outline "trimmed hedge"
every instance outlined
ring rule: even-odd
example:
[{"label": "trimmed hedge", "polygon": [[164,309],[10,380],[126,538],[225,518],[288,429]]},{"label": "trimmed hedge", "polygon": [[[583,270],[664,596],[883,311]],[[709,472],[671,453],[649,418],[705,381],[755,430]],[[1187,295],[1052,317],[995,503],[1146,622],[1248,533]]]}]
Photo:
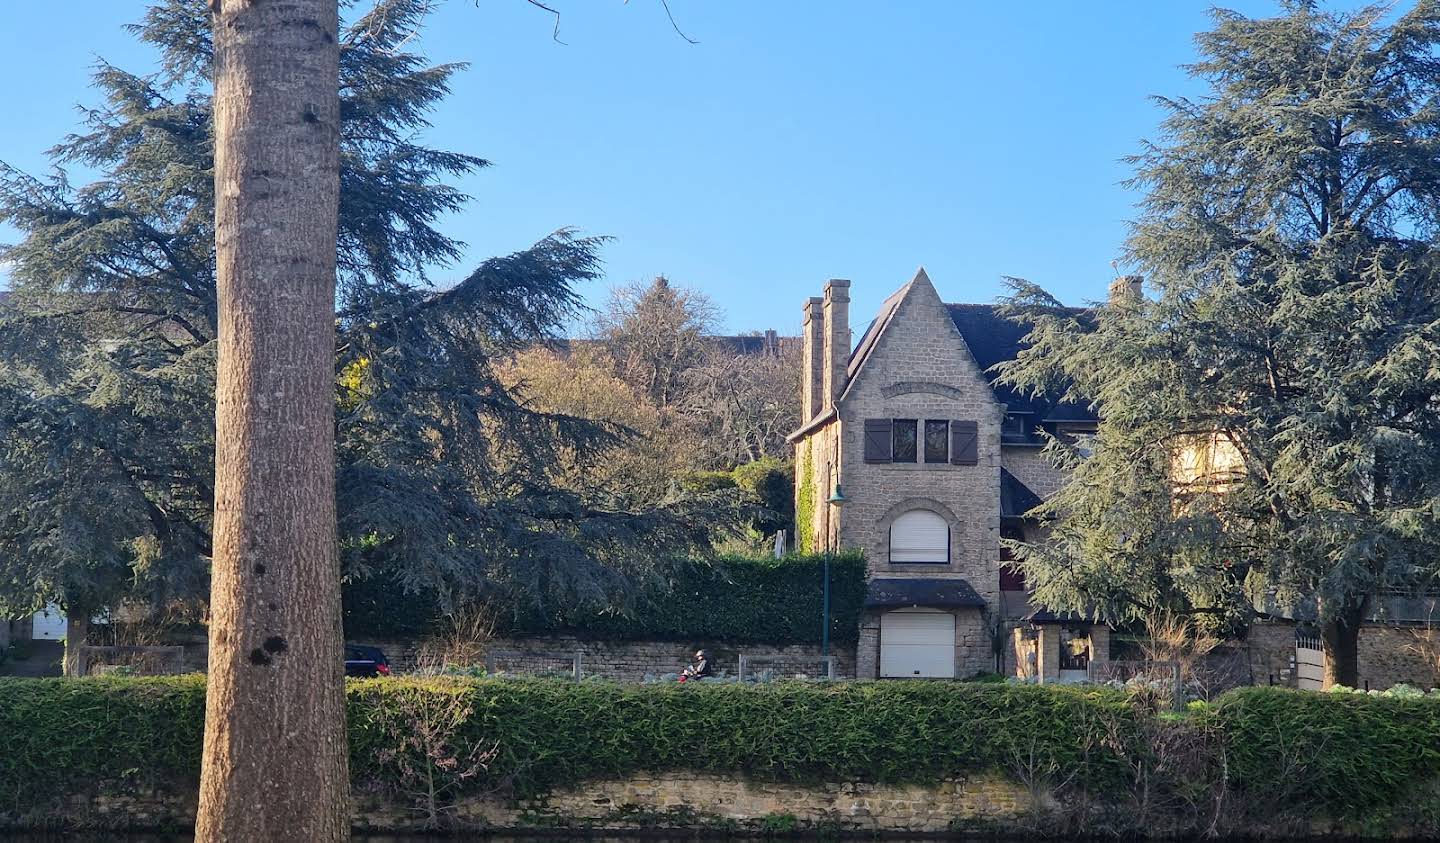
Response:
[{"label": "trimmed hedge", "polygon": [[[347,689],[353,776],[358,784],[385,785],[392,774],[390,755],[398,735],[419,731],[407,719],[419,710],[455,710],[436,701],[456,702],[470,714],[447,742],[456,745],[494,745],[498,753],[478,786],[484,790],[502,781],[522,796],[593,777],[619,776],[638,771],[697,770],[784,781],[861,780],[920,783],[975,770],[1009,767],[1021,759],[1036,759],[1063,769],[1083,769],[1089,781],[1118,783],[1123,771],[1113,756],[1086,752],[1084,733],[1102,718],[1126,724],[1128,734],[1143,715],[1114,692],[1027,686],[910,682],[645,685],[531,680],[434,678],[351,681]],[[192,786],[198,779],[204,712],[203,676],[67,680],[0,679],[0,734],[7,736],[0,757],[0,812],[23,811],[29,802],[101,786]]]},{"label": "trimmed hedge", "polygon": [[1238,786],[1264,792],[1288,787],[1301,792],[1289,794],[1351,814],[1389,804],[1418,784],[1440,778],[1440,698],[1392,698],[1341,692],[1321,693],[1274,688],[1242,688],[1224,695],[1208,715],[1226,736],[1230,778]]},{"label": "trimmed hedge", "polygon": [[[565,634],[613,640],[661,640],[714,643],[819,643],[821,635],[823,557],[811,555],[770,558],[722,557],[713,564],[692,564],[677,571],[669,588],[640,596],[631,614],[571,611],[545,612],[533,609],[502,618],[498,632],[511,635]],[[397,586],[375,579],[345,587],[345,630],[351,637],[414,638],[437,632],[443,619],[434,602],[423,595],[407,595]],[[848,552],[831,558],[831,641],[842,644],[856,641],[866,585],[865,564],[862,555]]]},{"label": "trimmed hedge", "polygon": [[[1236,690],[1182,722],[1165,719],[1117,692],[1066,687],[920,682],[642,685],[534,680],[393,679],[350,682],[347,693],[353,775],[358,786],[403,791],[400,779],[426,758],[465,757],[473,747],[495,750],[483,774],[454,783],[455,791],[488,792],[500,787],[522,797],[592,778],[616,777],[640,771],[694,770],[776,781],[856,780],[915,784],[994,769],[1027,783],[1070,782],[1091,797],[1125,805],[1142,784],[1153,801],[1158,781],[1173,792],[1209,793],[1227,784],[1263,820],[1281,809],[1349,817],[1397,815],[1440,776],[1440,702],[1264,689]],[[203,722],[203,676],[134,679],[40,680],[0,679],[0,816],[46,815],[72,794],[150,787],[183,791],[197,786]],[[445,746],[413,746],[409,762],[396,748],[425,733]],[[1182,764],[1173,753],[1183,744],[1192,755]]]}]

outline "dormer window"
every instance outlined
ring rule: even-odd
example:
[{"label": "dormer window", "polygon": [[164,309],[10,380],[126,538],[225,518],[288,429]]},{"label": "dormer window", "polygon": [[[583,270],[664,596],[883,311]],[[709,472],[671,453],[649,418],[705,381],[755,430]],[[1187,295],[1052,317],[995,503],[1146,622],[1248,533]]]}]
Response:
[{"label": "dormer window", "polygon": [[1002,421],[1001,434],[1003,439],[1015,441],[1028,439],[1028,413],[1007,412]]}]

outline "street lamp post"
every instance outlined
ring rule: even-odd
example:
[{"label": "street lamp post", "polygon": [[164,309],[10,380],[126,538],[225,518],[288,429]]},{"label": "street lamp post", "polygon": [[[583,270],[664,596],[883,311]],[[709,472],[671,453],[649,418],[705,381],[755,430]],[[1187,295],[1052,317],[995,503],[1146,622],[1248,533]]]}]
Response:
[{"label": "street lamp post", "polygon": [[[827,534],[822,566],[822,662],[828,669],[829,663],[830,613],[830,580],[831,562],[835,542],[838,542],[838,532],[833,541]],[[829,504],[838,508],[847,501],[838,482],[832,494],[828,499]]]}]

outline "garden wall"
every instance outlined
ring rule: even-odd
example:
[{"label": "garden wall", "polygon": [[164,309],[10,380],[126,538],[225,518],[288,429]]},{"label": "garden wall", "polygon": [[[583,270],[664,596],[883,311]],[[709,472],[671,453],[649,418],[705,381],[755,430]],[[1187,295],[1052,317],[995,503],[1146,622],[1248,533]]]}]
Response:
[{"label": "garden wall", "polygon": [[[691,662],[696,649],[705,648],[716,662],[716,669],[732,676],[737,674],[739,654],[759,659],[747,669],[747,675],[756,671],[768,671],[778,678],[790,678],[800,674],[813,678],[819,677],[822,664],[819,645],[726,644],[722,642],[626,641],[595,641],[568,635],[518,638],[497,638],[487,644],[487,650],[496,670],[508,673],[539,674],[570,672],[574,653],[581,652],[583,674],[618,681],[636,681],[678,672]],[[423,641],[370,641],[358,639],[354,642],[382,647],[397,672],[411,672],[424,665]],[[830,648],[836,659],[837,678],[854,678],[856,649],[851,645]]]},{"label": "garden wall", "polygon": [[[724,642],[626,641],[599,641],[564,635],[496,639],[486,644],[498,672],[539,675],[569,673],[576,650],[582,653],[582,670],[585,675],[632,683],[680,671],[691,661],[696,648],[705,648],[716,661],[716,669],[736,676],[739,654],[761,658],[749,671],[768,671],[776,678],[790,678],[800,674],[813,678],[819,677],[822,664],[819,645],[728,644]],[[395,673],[411,673],[425,666],[425,641],[370,638],[354,638],[351,643],[371,645],[383,648]],[[189,671],[206,672],[208,642],[202,631],[172,635],[172,642],[185,646],[185,666]],[[851,644],[831,647],[830,652],[836,659],[836,678],[855,677],[855,646]]]},{"label": "garden wall", "polygon": [[[1425,689],[1440,686],[1437,664],[1440,660],[1440,631],[1422,626],[1368,624],[1362,627],[1359,640],[1359,686],[1364,689],[1388,689],[1400,683]],[[1254,623],[1248,631],[1247,640],[1253,682],[1258,685],[1275,684],[1294,687],[1296,683],[1293,667],[1296,625],[1290,622]]]},{"label": "garden wall", "polygon": [[[494,794],[460,798],[445,822],[451,828],[514,830],[565,828],[629,830],[662,828],[719,831],[783,832],[806,829],[860,832],[925,833],[1018,826],[1034,804],[1031,790],[998,776],[953,779],[930,786],[877,784],[862,782],[799,784],[754,782],[740,777],[685,773],[643,774],[584,782],[523,801]],[[65,821],[70,828],[180,829],[193,826],[198,801],[193,794],[146,789],[123,793],[73,796],[65,802]],[[359,789],[353,796],[353,824],[361,831],[405,833],[428,830],[425,815],[387,795]]]}]

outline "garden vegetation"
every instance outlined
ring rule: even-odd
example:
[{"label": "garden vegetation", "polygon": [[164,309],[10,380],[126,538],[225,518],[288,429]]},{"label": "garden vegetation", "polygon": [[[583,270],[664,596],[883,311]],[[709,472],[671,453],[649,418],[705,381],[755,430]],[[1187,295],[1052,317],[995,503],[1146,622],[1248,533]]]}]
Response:
[{"label": "garden vegetation", "polygon": [[[864,781],[925,784],[960,776],[994,772],[1050,795],[1032,821],[1056,831],[1187,833],[1242,828],[1296,832],[1318,817],[1339,821],[1347,831],[1440,830],[1434,783],[1440,775],[1440,700],[1433,695],[1396,697],[1254,688],[1232,691],[1211,705],[1195,704],[1182,715],[1160,711],[1147,696],[1096,688],[922,682],[647,685],[541,680],[432,678],[352,681],[347,690],[352,777],[356,788],[388,794],[443,824],[445,808],[471,794],[521,799],[588,780],[636,773],[687,770],[781,782]],[[193,792],[199,769],[204,706],[204,678],[190,677],[0,681],[0,729],[7,746],[0,758],[0,817],[10,823],[62,816],[66,799],[96,792]]]}]

